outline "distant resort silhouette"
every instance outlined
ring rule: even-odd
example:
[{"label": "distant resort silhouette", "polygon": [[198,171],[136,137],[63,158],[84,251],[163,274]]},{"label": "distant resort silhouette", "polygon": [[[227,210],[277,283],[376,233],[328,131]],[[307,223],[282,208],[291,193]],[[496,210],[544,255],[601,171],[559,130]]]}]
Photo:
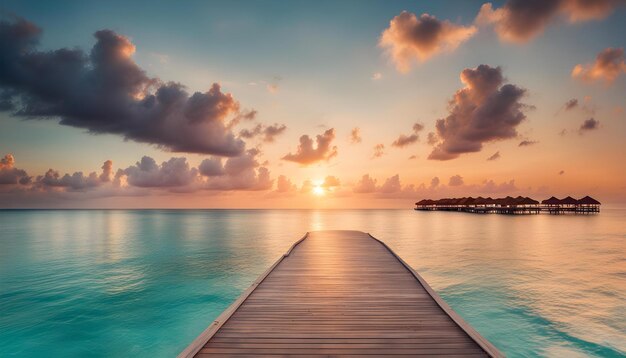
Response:
[{"label": "distant resort silhouette", "polygon": [[601,203],[588,195],[580,199],[575,199],[570,196],[560,199],[553,196],[540,202],[532,198],[519,196],[515,198],[508,196],[507,197],[494,199],[490,197],[485,198],[481,197],[444,198],[436,200],[426,199],[421,200],[415,203],[415,210],[422,211],[456,211],[472,213],[486,214],[490,213],[515,215],[516,214],[538,214],[542,213],[553,214],[590,214],[599,213]]}]

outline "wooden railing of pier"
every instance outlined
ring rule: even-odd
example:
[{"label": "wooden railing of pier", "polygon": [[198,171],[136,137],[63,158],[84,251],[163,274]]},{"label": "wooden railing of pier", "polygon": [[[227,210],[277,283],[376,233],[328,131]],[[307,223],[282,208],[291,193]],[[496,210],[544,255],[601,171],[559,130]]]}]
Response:
[{"label": "wooden railing of pier", "polygon": [[275,357],[280,356],[386,356],[408,355],[461,357],[503,357],[501,353],[448,306],[416,272],[383,243],[368,234],[357,231],[321,231],[310,233],[300,240],[248,289],[193,342],[178,357],[233,356]]}]

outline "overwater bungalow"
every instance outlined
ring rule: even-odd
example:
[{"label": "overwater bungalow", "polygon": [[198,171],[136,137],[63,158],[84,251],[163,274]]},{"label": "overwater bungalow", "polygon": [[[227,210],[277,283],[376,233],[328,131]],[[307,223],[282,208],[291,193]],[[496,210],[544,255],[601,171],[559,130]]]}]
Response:
[{"label": "overwater bungalow", "polygon": [[570,196],[568,196],[565,198],[560,200],[560,204],[561,208],[568,209],[575,209],[578,203],[578,201]]},{"label": "overwater bungalow", "polygon": [[589,196],[586,196],[582,198],[577,200],[576,212],[585,214],[590,213],[596,213],[600,211],[600,207],[601,203],[595,199],[594,199]]},{"label": "overwater bungalow", "polygon": [[559,199],[553,196],[548,199],[542,201],[541,203],[546,212],[550,214],[557,214],[559,213],[560,201]]},{"label": "overwater bungalow", "polygon": [[600,202],[588,196],[578,200],[575,199],[570,196],[562,199],[558,199],[554,196],[541,202],[528,197],[519,196],[515,198],[508,196],[507,197],[494,199],[490,197],[485,198],[481,197],[444,198],[437,200],[424,199],[415,203],[415,210],[426,210],[459,211],[475,213],[521,214],[537,214],[544,212],[551,214],[576,213],[595,213],[599,212]]}]

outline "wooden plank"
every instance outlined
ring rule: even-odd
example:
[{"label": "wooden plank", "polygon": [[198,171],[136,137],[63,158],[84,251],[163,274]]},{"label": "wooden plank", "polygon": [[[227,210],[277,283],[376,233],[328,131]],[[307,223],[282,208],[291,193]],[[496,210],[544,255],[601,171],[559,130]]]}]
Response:
[{"label": "wooden plank", "polygon": [[289,256],[293,249],[307,237],[308,233],[306,233],[302,238],[294,243],[286,253],[282,256],[264,273],[225,310],[217,319],[213,321],[211,325],[204,331],[183,351],[177,357],[194,357],[204,345],[231,316],[263,280],[281,263],[283,259]]},{"label": "wooden plank", "polygon": [[476,342],[487,352],[491,353],[494,356],[504,356],[501,352],[481,335],[458,315],[430,286],[415,270],[402,259],[390,248],[383,242],[377,239],[370,234],[368,235],[379,242],[388,249],[390,253],[402,263],[420,283],[429,294],[448,316],[453,320]]},{"label": "wooden plank", "polygon": [[355,231],[321,231],[309,233],[300,240],[208,327],[179,357],[232,356],[352,356],[432,356],[459,357],[482,356],[502,357],[501,353],[456,314],[416,272],[383,243],[366,233]]}]

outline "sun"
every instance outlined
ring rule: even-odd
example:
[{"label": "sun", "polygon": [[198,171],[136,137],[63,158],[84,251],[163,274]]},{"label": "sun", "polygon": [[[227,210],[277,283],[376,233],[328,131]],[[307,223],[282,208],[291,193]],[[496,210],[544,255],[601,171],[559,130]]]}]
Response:
[{"label": "sun", "polygon": [[317,196],[323,196],[325,193],[325,189],[320,185],[315,185],[312,190],[313,194]]}]

